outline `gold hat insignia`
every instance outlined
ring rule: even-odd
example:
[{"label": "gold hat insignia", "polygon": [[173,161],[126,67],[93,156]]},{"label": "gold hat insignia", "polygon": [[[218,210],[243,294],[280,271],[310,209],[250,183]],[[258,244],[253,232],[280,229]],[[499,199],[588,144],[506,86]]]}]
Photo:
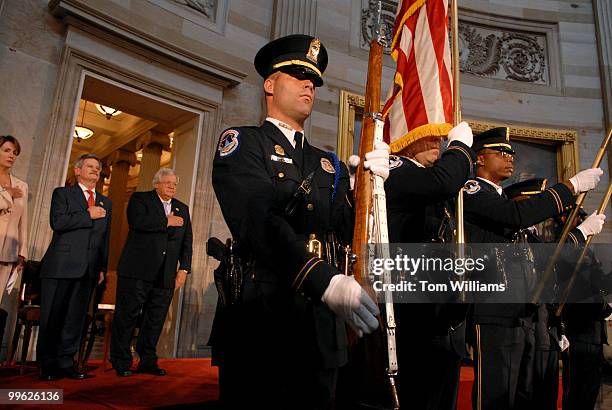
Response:
[{"label": "gold hat insignia", "polygon": [[306,56],[307,59],[315,63],[317,63],[318,57],[320,50],[321,44],[319,39],[316,38],[311,41],[309,46],[309,50]]}]

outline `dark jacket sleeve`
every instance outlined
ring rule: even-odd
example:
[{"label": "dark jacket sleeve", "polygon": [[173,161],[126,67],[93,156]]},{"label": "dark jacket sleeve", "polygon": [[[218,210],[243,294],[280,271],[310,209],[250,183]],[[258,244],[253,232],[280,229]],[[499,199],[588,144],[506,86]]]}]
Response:
[{"label": "dark jacket sleeve", "polygon": [[60,187],[54,190],[52,198],[50,213],[50,223],[51,227],[54,231],[59,233],[84,228],[92,228],[92,220],[89,213],[86,209],[70,210],[68,202],[69,198],[68,197],[69,193],[68,188]]},{"label": "dark jacket sleeve", "polygon": [[130,228],[137,231],[152,232],[167,232],[167,219],[160,217],[153,207],[147,205],[147,197],[151,192],[134,192],[129,201],[127,209],[127,217]]},{"label": "dark jacket sleeve", "polygon": [[464,196],[465,206],[465,213],[475,219],[486,223],[490,223],[512,229],[526,228],[570,209],[574,200],[572,192],[565,184],[559,183],[540,194],[532,196],[528,199],[517,201],[505,198],[494,192],[482,189],[473,193],[466,192]]},{"label": "dark jacket sleeve", "polygon": [[260,140],[262,136],[256,130],[242,128],[234,130],[239,132],[239,147],[229,154],[222,156],[217,151],[213,165],[213,186],[225,219],[234,238],[238,238],[244,249],[245,244],[258,261],[265,261],[274,267],[274,271],[287,276],[279,279],[292,283],[303,277],[303,291],[319,299],[337,270],[321,260],[316,260],[309,255],[304,244],[304,238],[297,234],[283,217],[283,211],[278,203],[273,182],[266,169],[264,160],[265,154]]},{"label": "dark jacket sleeve", "polygon": [[186,206],[184,222],[185,226],[184,234],[180,250],[179,261],[179,270],[185,270],[189,273],[191,273],[192,251],[192,227],[189,214],[189,208]]},{"label": "dark jacket sleeve", "polygon": [[385,184],[385,189],[387,193],[388,202],[394,206],[409,205],[411,200],[411,196],[419,196],[421,200],[426,199],[428,203],[436,203],[449,198],[456,194],[470,176],[475,155],[471,148],[458,141],[453,141],[435,164],[431,167],[425,168],[404,166],[391,170],[390,175]]}]

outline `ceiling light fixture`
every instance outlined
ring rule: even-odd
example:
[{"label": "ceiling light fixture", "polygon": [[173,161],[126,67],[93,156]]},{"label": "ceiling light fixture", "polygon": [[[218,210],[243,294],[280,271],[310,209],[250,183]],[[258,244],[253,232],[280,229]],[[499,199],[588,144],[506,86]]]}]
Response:
[{"label": "ceiling light fixture", "polygon": [[80,125],[76,125],[74,129],[74,138],[76,138],[78,143],[79,142],[89,138],[93,136],[94,132],[94,131],[89,128],[88,128],[83,125],[85,112],[87,102],[88,101],[84,100],[85,101],[83,109],[83,112]]},{"label": "ceiling light fixture", "polygon": [[118,115],[122,113],[123,112],[119,110],[111,107],[99,104],[96,103],[95,105],[99,112],[103,114],[109,120],[114,116]]}]

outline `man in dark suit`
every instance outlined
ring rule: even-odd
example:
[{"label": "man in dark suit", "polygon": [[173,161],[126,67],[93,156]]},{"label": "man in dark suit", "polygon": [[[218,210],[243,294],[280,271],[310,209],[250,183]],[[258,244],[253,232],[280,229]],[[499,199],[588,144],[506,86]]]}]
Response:
[{"label": "man in dark suit", "polygon": [[74,171],[78,184],[70,187],[58,187],[53,193],[50,214],[50,225],[54,232],[51,243],[42,261],[40,274],[41,280],[41,314],[37,353],[41,367],[41,380],[56,380],[65,377],[76,379],[83,379],[89,376],[75,370],[73,356],[78,351],[89,302],[96,282],[102,283],[107,267],[109,234],[111,215],[111,200],[94,190],[100,175],[101,163],[95,155],[87,154],[79,157],[74,166]]},{"label": "man in dark suit", "polygon": [[115,312],[112,329],[111,360],[118,376],[129,376],[132,359],[130,343],[139,312],[143,308],[142,319],[136,349],[140,358],[138,372],[164,376],[167,372],[157,366],[156,346],[175,290],[182,287],[191,268],[192,250],[192,233],[188,206],[175,198],[178,177],[173,169],[161,168],[154,177],[153,182],[154,190],[146,192],[136,192],[131,195],[127,210],[127,216],[130,229],[126,243],[119,261]]}]

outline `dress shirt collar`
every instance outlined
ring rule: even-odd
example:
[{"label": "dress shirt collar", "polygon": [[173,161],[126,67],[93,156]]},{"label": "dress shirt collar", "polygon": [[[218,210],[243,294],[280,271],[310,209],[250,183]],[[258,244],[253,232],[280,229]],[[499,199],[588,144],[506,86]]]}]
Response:
[{"label": "dress shirt collar", "polygon": [[171,205],[171,201],[172,199],[166,201],[161,198],[161,195],[160,197],[158,193],[157,195],[158,197],[163,204]]},{"label": "dress shirt collar", "polygon": [[[88,200],[89,194],[87,191],[91,189],[88,188],[83,184],[79,182],[78,184],[82,191],[85,196],[86,200],[87,198]],[[96,197],[96,193],[95,189],[96,188],[92,189],[91,190],[92,191],[94,196],[94,201]]]},{"label": "dress shirt collar", "polygon": [[487,183],[493,187],[494,187],[500,196],[503,194],[503,188],[500,186],[487,179],[481,177],[477,177],[477,179],[481,180]]},{"label": "dress shirt collar", "polygon": [[[295,139],[294,135],[297,130],[290,126],[276,119],[268,116],[265,120],[275,125],[286,137],[294,149],[295,147]],[[302,149],[303,145],[304,138],[302,138]],[[303,135],[303,131],[302,132]]]}]

